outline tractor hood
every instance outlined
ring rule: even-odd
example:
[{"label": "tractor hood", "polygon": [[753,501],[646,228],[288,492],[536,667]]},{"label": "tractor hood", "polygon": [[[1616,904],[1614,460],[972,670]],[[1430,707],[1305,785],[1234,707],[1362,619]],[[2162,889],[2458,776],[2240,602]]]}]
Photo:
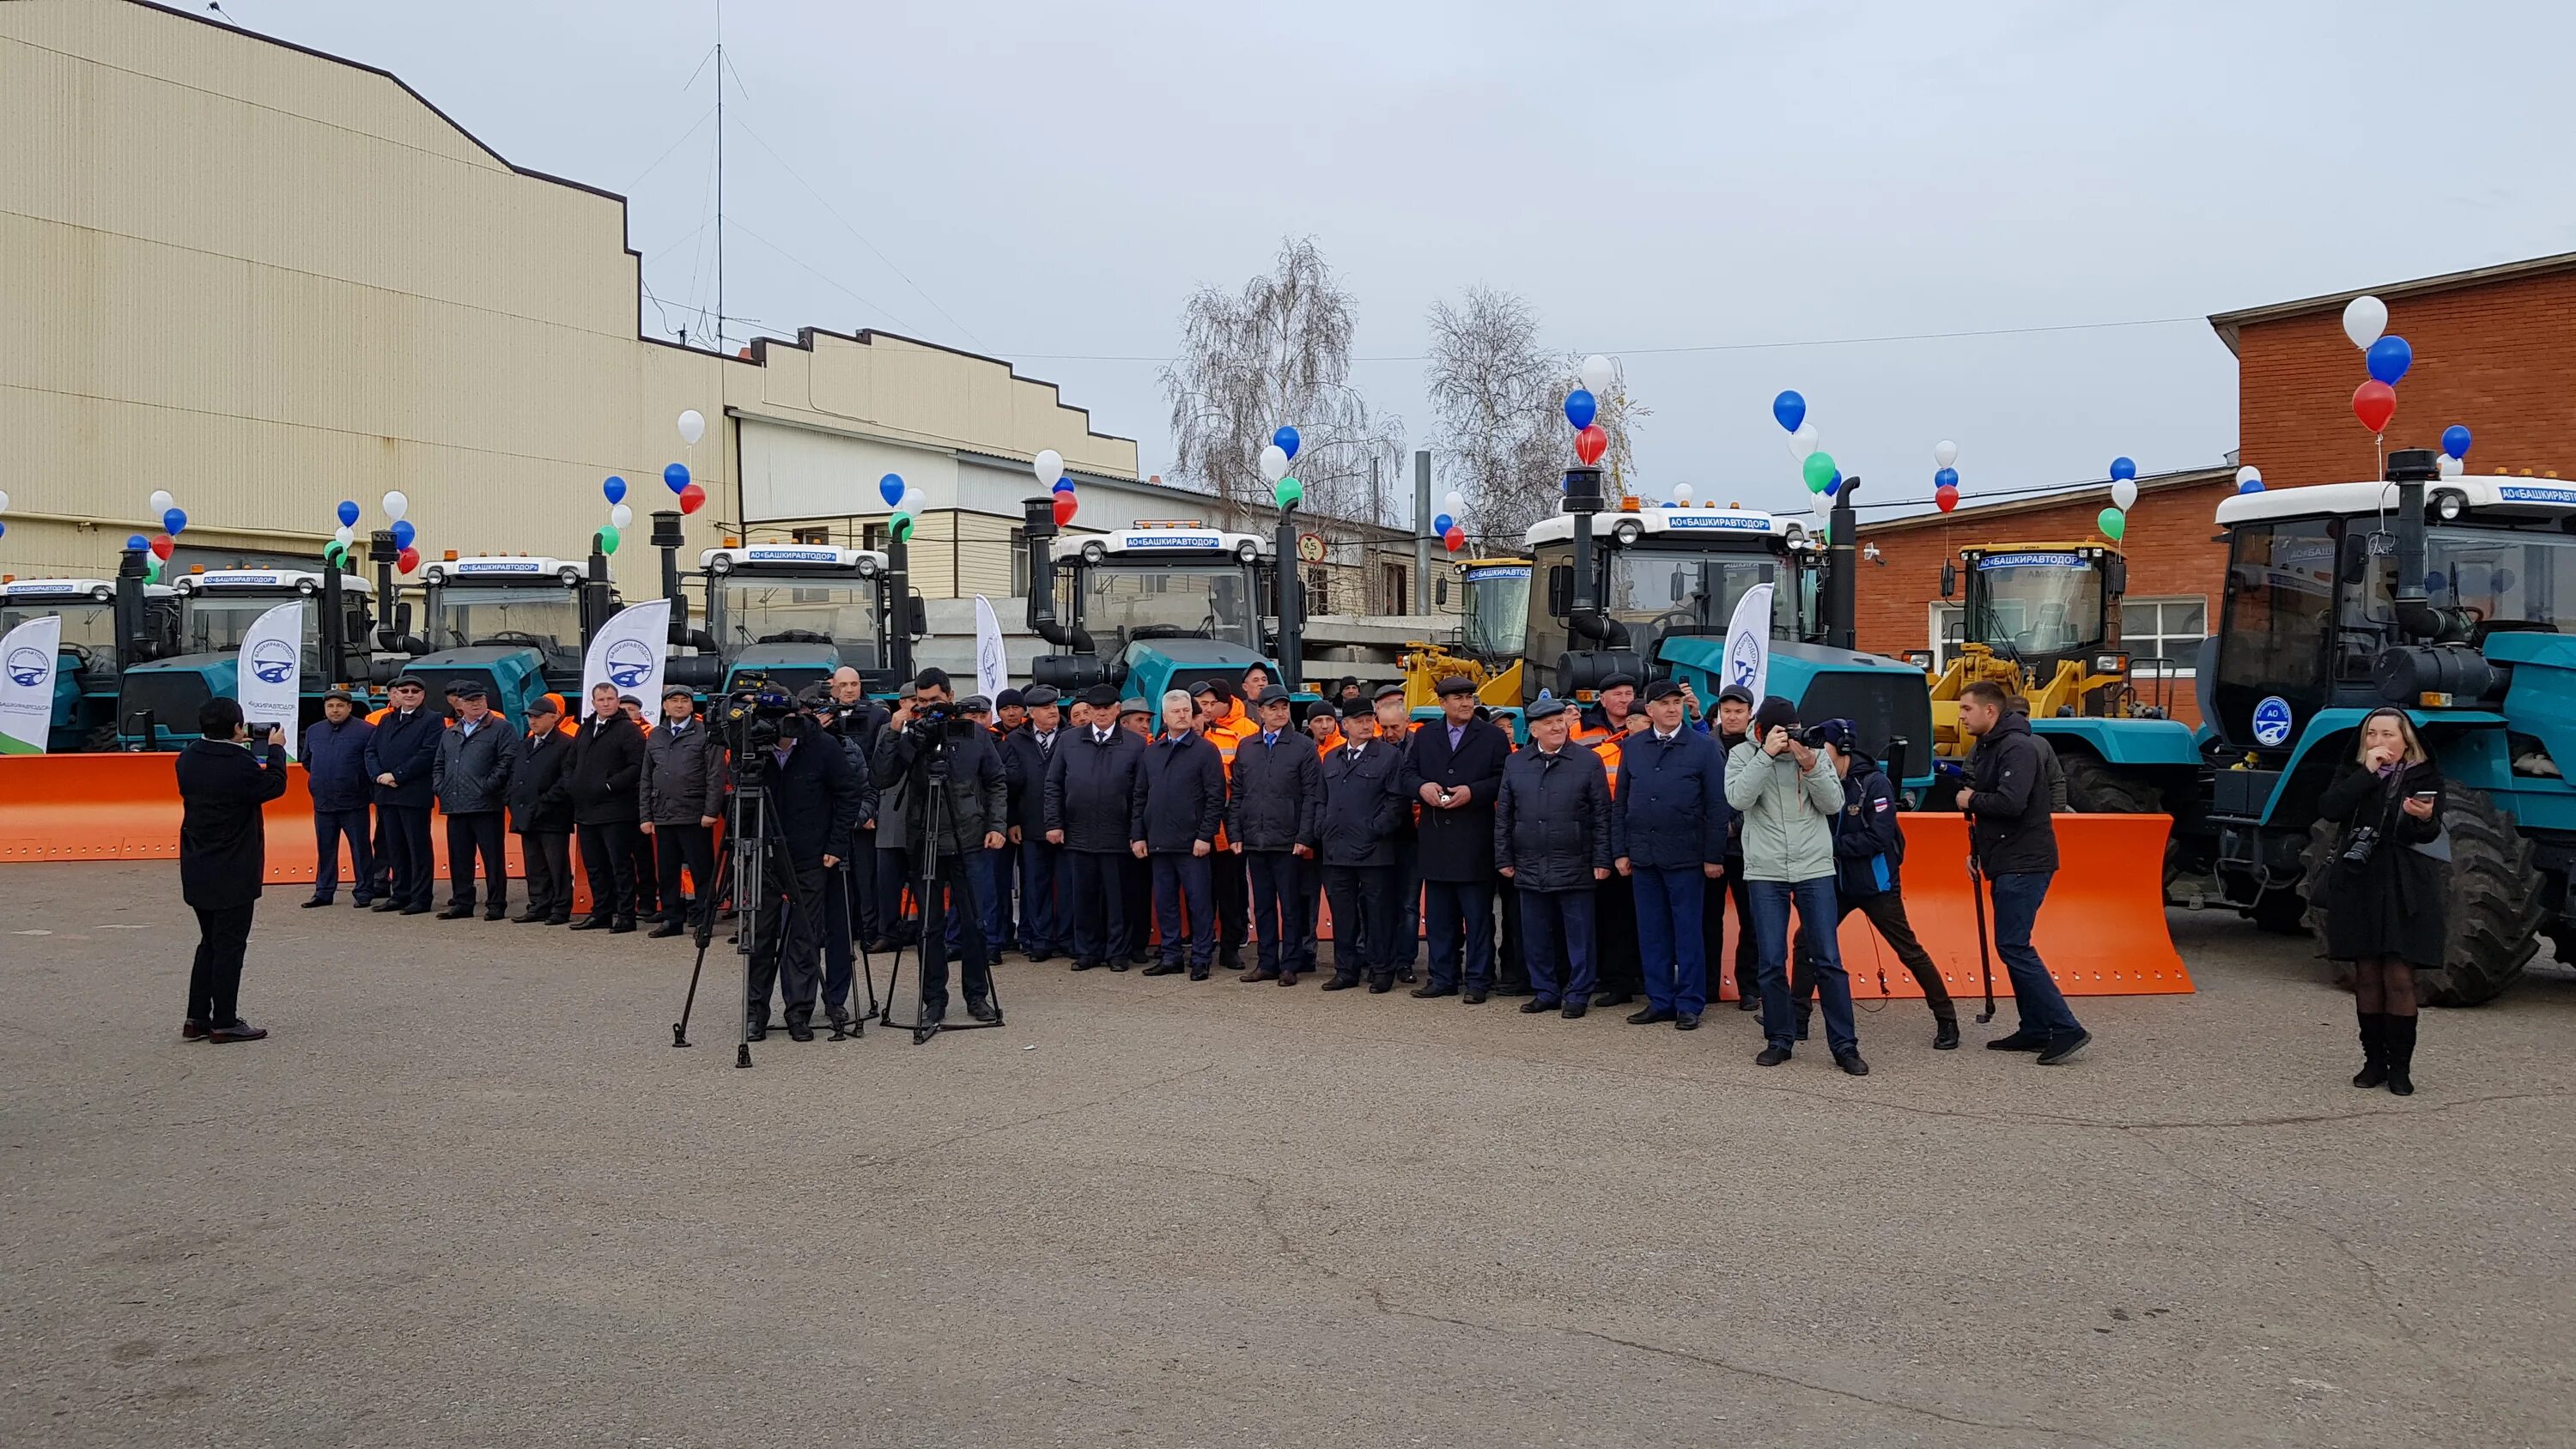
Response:
[{"label": "tractor hood", "polygon": [[1122,658],[1126,671],[1124,694],[1156,703],[1158,695],[1174,687],[1188,688],[1202,679],[1222,679],[1230,684],[1239,684],[1245,671],[1257,664],[1268,670],[1275,681],[1280,675],[1276,665],[1261,654],[1232,643],[1200,637],[1174,637],[1130,641]]},{"label": "tractor hood", "polygon": [[782,642],[749,646],[734,652],[728,664],[726,679],[729,690],[733,679],[744,672],[760,672],[792,696],[814,683],[827,681],[843,662],[837,645],[830,643]]},{"label": "tractor hood", "polygon": [[[1900,660],[1818,645],[1774,639],[1769,646],[1768,692],[1797,702],[1802,722],[1812,725],[1833,717],[1853,720],[1861,747],[1888,766],[1888,774],[1910,788],[1923,788],[1930,784],[1933,741],[1929,688],[1922,670]],[[1712,708],[1726,674],[1727,639],[1714,635],[1679,635],[1658,640],[1657,663],[1662,671],[1689,681],[1704,707]],[[1902,762],[1890,757],[1890,741],[1904,740]]]}]

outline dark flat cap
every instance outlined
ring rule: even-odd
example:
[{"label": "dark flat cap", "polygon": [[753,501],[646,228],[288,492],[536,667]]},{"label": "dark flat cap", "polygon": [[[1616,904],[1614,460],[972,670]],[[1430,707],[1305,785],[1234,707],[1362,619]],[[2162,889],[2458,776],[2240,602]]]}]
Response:
[{"label": "dark flat cap", "polygon": [[1668,678],[1658,680],[1647,686],[1642,694],[1647,703],[1681,695],[1683,691],[1677,682]]},{"label": "dark flat cap", "polygon": [[1085,690],[1081,697],[1081,702],[1093,708],[1115,708],[1119,703],[1119,696],[1115,687],[1104,683],[1094,685]]},{"label": "dark flat cap", "polygon": [[1390,697],[1403,697],[1407,691],[1405,685],[1400,683],[1388,683],[1379,686],[1371,697],[1375,699],[1382,699]]},{"label": "dark flat cap", "polygon": [[550,693],[530,701],[526,708],[526,712],[530,717],[543,716],[559,716],[564,710],[558,698]]},{"label": "dark flat cap", "polygon": [[637,696],[630,694],[620,694],[620,704],[642,707],[643,701]]},{"label": "dark flat cap", "polygon": [[[1056,689],[1051,686],[1040,684],[1018,692],[1020,702],[1024,707],[1033,708],[1058,705],[1061,701],[1061,697]],[[1005,700],[1009,701],[1010,693],[1006,691]]]},{"label": "dark flat cap", "polygon": [[1477,688],[1474,682],[1464,675],[1450,675],[1438,681],[1435,692],[1438,697],[1445,698],[1461,694],[1473,695]]},{"label": "dark flat cap", "polygon": [[445,696],[462,700],[481,700],[487,698],[487,692],[483,685],[470,680],[451,681],[444,690]]},{"label": "dark flat cap", "polygon": [[1340,712],[1343,718],[1369,717],[1374,720],[1374,709],[1372,703],[1365,701],[1354,700],[1343,703]]},{"label": "dark flat cap", "polygon": [[335,700],[356,704],[355,699],[348,690],[340,688],[334,688],[324,693],[322,698],[325,703]]},{"label": "dark flat cap", "polygon": [[980,694],[970,694],[955,702],[959,713],[974,714],[988,714],[992,712],[992,703],[988,698]]},{"label": "dark flat cap", "polygon": [[995,703],[998,708],[1025,707],[1028,701],[1022,690],[1006,688],[996,696]]},{"label": "dark flat cap", "polygon": [[1598,687],[1598,692],[1604,692],[1621,687],[1636,688],[1639,682],[1635,676],[1625,673],[1614,673],[1603,680]]},{"label": "dark flat cap", "polygon": [[1525,709],[1524,718],[1533,722],[1557,716],[1574,707],[1569,699],[1554,697],[1545,697],[1534,702]]},{"label": "dark flat cap", "polygon": [[665,687],[661,694],[661,699],[665,701],[677,698],[694,700],[694,694],[688,687],[676,684]]},{"label": "dark flat cap", "polygon": [[1241,697],[1240,690],[1233,682],[1222,679],[1202,679],[1190,686],[1189,691],[1193,698],[1202,695],[1213,694],[1223,699],[1237,699]]},{"label": "dark flat cap", "polygon": [[1274,704],[1287,704],[1291,702],[1292,696],[1285,688],[1274,685],[1263,690],[1256,703],[1264,707]]},{"label": "dark flat cap", "polygon": [[389,688],[426,688],[424,681],[416,675],[408,673],[403,673],[395,677],[390,683]]},{"label": "dark flat cap", "polygon": [[1719,691],[1717,700],[1721,703],[1731,700],[1740,702],[1749,707],[1754,706],[1757,702],[1750,689],[1740,684],[1728,684]]}]

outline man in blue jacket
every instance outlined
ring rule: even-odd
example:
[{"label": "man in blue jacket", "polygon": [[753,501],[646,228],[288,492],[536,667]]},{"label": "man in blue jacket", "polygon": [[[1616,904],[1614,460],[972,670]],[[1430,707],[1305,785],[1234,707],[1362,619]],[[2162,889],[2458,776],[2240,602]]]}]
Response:
[{"label": "man in blue jacket", "polygon": [[1275,979],[1290,986],[1312,965],[1313,861],[1323,798],[1321,763],[1313,742],[1293,729],[1291,696],[1274,684],[1257,695],[1254,708],[1260,729],[1237,743],[1231,780],[1228,834],[1233,848],[1248,866],[1256,956],[1255,969],[1245,980]]},{"label": "man in blue jacket", "polygon": [[[1935,1050],[1955,1050],[1960,1042],[1955,1006],[1937,968],[1910,927],[1901,896],[1900,866],[1905,852],[1894,789],[1874,758],[1859,746],[1853,721],[1835,718],[1816,727],[1822,749],[1842,779],[1845,805],[1832,824],[1839,915],[1862,912],[1915,978],[1936,1021]],[[1790,988],[1797,1005],[1799,1039],[1805,1039],[1816,986],[1813,953],[1801,943]]]},{"label": "man in blue jacket", "polygon": [[1119,696],[1113,687],[1095,684],[1084,696],[1089,719],[1056,745],[1040,799],[1046,841],[1063,849],[1065,891],[1071,906],[1072,971],[1081,971],[1107,964],[1116,972],[1126,969],[1125,957],[1114,955],[1129,932],[1121,863],[1141,853],[1144,826],[1136,807],[1136,787],[1146,742],[1119,724]]},{"label": "man in blue jacket", "polygon": [[1225,818],[1226,782],[1217,748],[1198,732],[1199,712],[1189,693],[1173,689],[1162,697],[1164,732],[1145,753],[1135,788],[1136,811],[1143,823],[1143,838],[1131,848],[1151,860],[1160,961],[1142,973],[1151,977],[1181,972],[1186,918],[1187,965],[1192,980],[1208,980],[1217,944],[1215,895],[1209,865],[1215,839]]},{"label": "man in blue jacket", "polygon": [[347,839],[352,865],[353,904],[361,909],[370,905],[374,870],[369,813],[371,782],[365,756],[375,728],[357,715],[350,693],[334,688],[323,697],[324,719],[302,735],[302,744],[316,831],[316,872],[313,895],[302,905],[307,908],[331,905],[335,897],[340,840]]},{"label": "man in blue jacket", "polygon": [[1710,736],[1685,724],[1685,701],[1680,687],[1668,679],[1655,681],[1645,692],[1648,727],[1621,741],[1621,763],[1613,813],[1616,867],[1633,885],[1646,1007],[1626,1018],[1632,1024],[1672,1023],[1680,1030],[1697,1030],[1708,994],[1702,924],[1704,880],[1722,875],[1729,813],[1725,784],[1725,763]]},{"label": "man in blue jacket", "polygon": [[373,908],[413,915],[429,913],[434,879],[430,833],[433,775],[445,718],[427,708],[425,684],[416,675],[398,675],[389,688],[390,709],[379,720],[365,748],[366,767],[375,784],[375,804],[386,824],[385,841],[392,876],[390,893]]}]

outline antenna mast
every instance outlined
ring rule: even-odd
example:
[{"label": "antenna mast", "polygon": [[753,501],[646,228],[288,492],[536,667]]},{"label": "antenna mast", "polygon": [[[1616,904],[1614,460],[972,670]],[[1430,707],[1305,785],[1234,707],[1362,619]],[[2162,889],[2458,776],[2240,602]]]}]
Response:
[{"label": "antenna mast", "polygon": [[714,0],[716,31],[715,61],[716,83],[716,133],[715,150],[716,172],[715,237],[716,287],[716,319],[717,351],[723,354],[727,349],[725,321],[723,204],[724,200],[724,140],[723,93],[725,86],[725,63],[722,36],[722,0]]}]

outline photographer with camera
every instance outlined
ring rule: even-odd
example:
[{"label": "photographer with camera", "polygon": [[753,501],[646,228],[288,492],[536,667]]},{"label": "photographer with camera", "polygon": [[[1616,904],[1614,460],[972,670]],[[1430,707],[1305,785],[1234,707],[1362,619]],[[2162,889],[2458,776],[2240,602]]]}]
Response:
[{"label": "photographer with camera", "polygon": [[1812,955],[1824,1010],[1828,1044],[1838,1066],[1849,1075],[1866,1075],[1869,1067],[1858,1052],[1856,1021],[1847,978],[1843,971],[1834,924],[1839,918],[1832,822],[1844,806],[1844,785],[1812,734],[1798,723],[1795,703],[1773,695],[1754,712],[1750,737],[1731,752],[1726,769],[1726,802],[1741,813],[1740,830],[1758,951],[1766,1047],[1754,1060],[1766,1068],[1791,1060],[1797,1035],[1788,976],[1788,917],[1794,905],[1804,948]]},{"label": "photographer with camera", "polygon": [[[1837,919],[1856,911],[1864,915],[1915,978],[1936,1021],[1935,1050],[1956,1050],[1960,1040],[1955,1007],[1937,968],[1911,928],[1902,899],[1900,870],[1906,841],[1899,827],[1895,788],[1873,757],[1858,745],[1853,721],[1835,718],[1815,727],[1813,734],[1844,784],[1843,806],[1832,825],[1837,874]],[[1797,1038],[1806,1039],[1817,971],[1809,952],[1798,951],[1790,985],[1798,1016]]]},{"label": "photographer with camera", "polygon": [[1978,741],[1968,763],[1968,787],[1955,792],[1956,807],[1969,815],[1971,867],[1991,885],[1996,954],[2005,960],[2021,1022],[2015,1033],[1987,1042],[1989,1050],[2037,1052],[2039,1065],[2062,1064],[2089,1041],[2031,942],[2031,932],[2058,863],[2044,759],[2026,717],[2008,710],[2009,693],[1992,681],[1973,681],[1960,691],[1960,727]]},{"label": "photographer with camera", "polygon": [[754,890],[741,872],[735,879],[737,906],[748,919],[751,938],[747,1035],[752,1042],[766,1038],[773,986],[783,1000],[785,1021],[792,1041],[811,1041],[828,873],[838,869],[856,828],[862,801],[859,783],[841,746],[783,695],[767,693],[765,687],[747,699],[742,691],[725,701],[738,790],[756,794],[761,816],[755,820],[748,802],[736,827],[749,837],[739,844],[764,852]]},{"label": "photographer with camera", "polygon": [[947,998],[948,917],[952,911],[961,919],[962,983],[969,1015],[980,1022],[999,1019],[991,998],[988,949],[968,856],[1002,844],[1008,796],[1003,767],[988,731],[954,711],[948,674],[932,667],[916,677],[913,694],[895,710],[879,743],[873,773],[880,795],[880,817],[899,819],[912,856],[908,882],[918,891],[921,988],[920,1029],[934,1028],[944,1017]]},{"label": "photographer with camera", "polygon": [[846,1033],[854,1019],[850,1004],[855,977],[854,935],[863,924],[855,904],[860,883],[872,878],[875,859],[873,826],[879,802],[863,727],[837,697],[839,691],[824,685],[811,686],[800,700],[826,739],[838,745],[849,768],[858,796],[857,816],[838,865],[825,873],[819,924],[823,961],[821,995],[826,1017],[837,1032]]}]

